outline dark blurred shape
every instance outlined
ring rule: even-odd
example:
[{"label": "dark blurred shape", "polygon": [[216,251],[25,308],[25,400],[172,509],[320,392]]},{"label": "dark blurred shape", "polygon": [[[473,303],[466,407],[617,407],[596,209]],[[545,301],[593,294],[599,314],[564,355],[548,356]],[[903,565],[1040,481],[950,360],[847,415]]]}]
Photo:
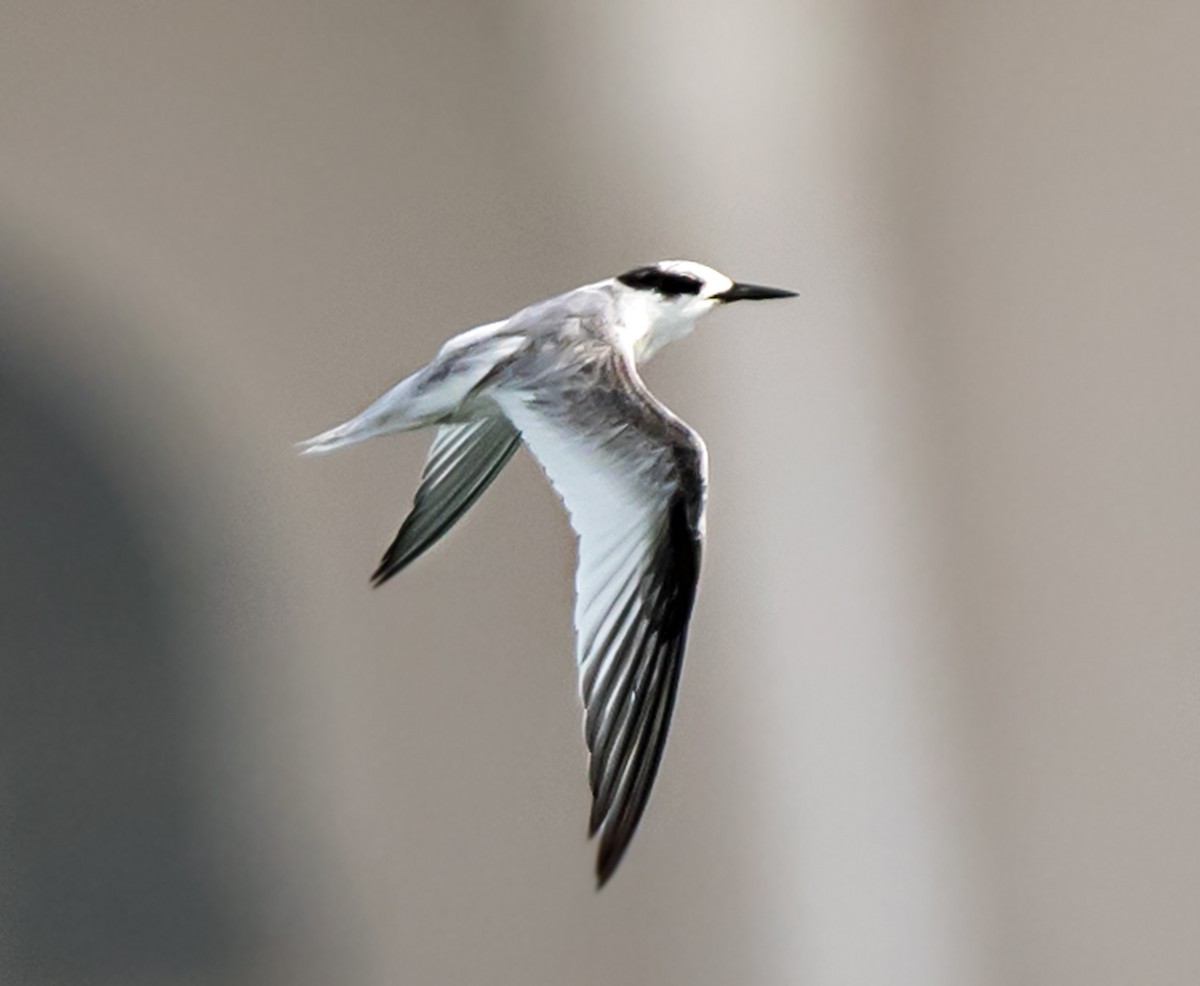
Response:
[{"label": "dark blurred shape", "polygon": [[23,983],[125,981],[125,976],[168,982],[176,976],[217,973],[228,962],[231,928],[208,876],[187,757],[189,712],[184,666],[206,647],[181,629],[169,599],[174,579],[162,546],[148,543],[133,505],[102,456],[120,436],[97,434],[101,415],[43,383],[54,378],[11,344],[11,320],[29,314],[0,308],[0,560],[0,889],[0,966]]}]

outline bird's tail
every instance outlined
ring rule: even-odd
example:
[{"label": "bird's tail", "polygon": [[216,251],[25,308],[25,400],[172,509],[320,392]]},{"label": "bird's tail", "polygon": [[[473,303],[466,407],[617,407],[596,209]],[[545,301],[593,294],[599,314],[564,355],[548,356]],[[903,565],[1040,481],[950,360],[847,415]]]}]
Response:
[{"label": "bird's tail", "polygon": [[413,400],[416,390],[414,376],[399,383],[356,416],[324,432],[296,444],[302,454],[322,454],[387,433],[412,429],[429,423],[426,417],[418,413],[417,405],[421,402]]},{"label": "bird's tail", "polygon": [[491,332],[471,343],[444,347],[433,363],[402,380],[355,417],[298,445],[304,454],[324,453],[389,432],[410,430],[444,422],[453,416],[462,403],[501,361],[511,356],[526,343],[523,336],[499,336],[495,330],[504,323],[495,323],[472,331],[478,333],[487,330]]},{"label": "bird's tail", "polygon": [[303,455],[323,454],[353,443],[364,440],[382,432],[362,426],[356,417],[327,431],[306,440],[296,443],[297,448]]}]

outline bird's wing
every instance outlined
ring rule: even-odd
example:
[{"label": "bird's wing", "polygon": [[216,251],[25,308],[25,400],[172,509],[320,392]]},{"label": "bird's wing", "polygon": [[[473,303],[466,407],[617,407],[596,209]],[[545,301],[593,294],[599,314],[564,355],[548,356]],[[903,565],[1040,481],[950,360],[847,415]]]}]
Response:
[{"label": "bird's wing", "polygon": [[615,353],[573,369],[566,384],[508,396],[501,404],[563,500],[579,540],[574,621],[593,799],[589,834],[601,833],[597,870],[600,886],[611,876],[626,849],[645,808],[664,748],[682,665],[686,635],[698,579],[703,532],[706,456],[701,439],[647,392],[630,363]]},{"label": "bird's wing", "polygon": [[431,446],[412,508],[372,578],[377,587],[405,567],[444,535],[474,503],[501,471],[520,443],[520,434],[505,417],[498,414],[465,423],[440,426]]}]

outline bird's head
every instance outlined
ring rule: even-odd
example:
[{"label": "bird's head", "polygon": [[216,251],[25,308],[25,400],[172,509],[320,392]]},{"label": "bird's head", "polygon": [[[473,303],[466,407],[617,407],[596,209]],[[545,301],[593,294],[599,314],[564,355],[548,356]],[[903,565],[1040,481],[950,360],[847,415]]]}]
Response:
[{"label": "bird's head", "polygon": [[796,296],[794,291],[737,282],[710,267],[692,261],[668,260],[630,270],[614,279],[620,316],[636,357],[640,360],[647,358],[667,343],[688,334],[698,319],[721,305],[741,300],[761,300]]}]

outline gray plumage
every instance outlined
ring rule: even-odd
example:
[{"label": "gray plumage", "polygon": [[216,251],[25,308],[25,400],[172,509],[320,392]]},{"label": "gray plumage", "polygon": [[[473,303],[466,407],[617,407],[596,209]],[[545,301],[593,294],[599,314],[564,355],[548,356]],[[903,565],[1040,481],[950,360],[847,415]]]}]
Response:
[{"label": "gray plumage", "polygon": [[445,534],[494,480],[521,441],[530,449],[563,501],[578,539],[574,625],[593,805],[588,834],[601,836],[596,873],[602,886],[617,867],[644,812],[665,746],[698,579],[704,524],[706,453],[701,439],[648,392],[636,368],[663,345],[690,332],[697,318],[724,301],[791,296],[792,292],[735,283],[704,265],[674,260],[653,265],[529,306],[506,320],[467,331],[447,342],[430,364],[399,383],[357,417],[303,444],[307,452],[322,452],[391,431],[434,425],[438,427],[411,511],[375,573],[376,586],[396,574]]}]

